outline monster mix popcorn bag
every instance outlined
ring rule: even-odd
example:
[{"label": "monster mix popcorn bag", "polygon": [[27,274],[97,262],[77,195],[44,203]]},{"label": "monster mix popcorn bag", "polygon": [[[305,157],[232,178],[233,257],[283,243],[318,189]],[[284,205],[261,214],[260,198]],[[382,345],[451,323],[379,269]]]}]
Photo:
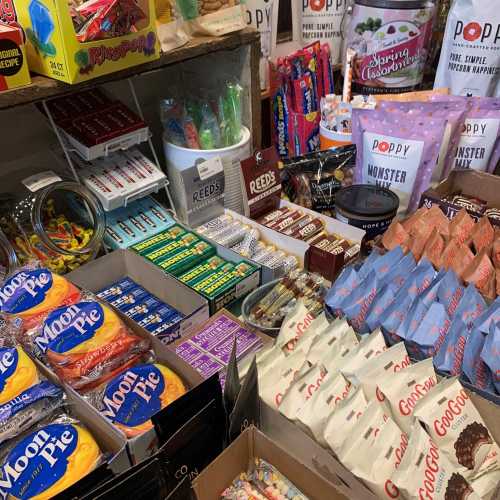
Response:
[{"label": "monster mix popcorn bag", "polygon": [[500,10],[497,2],[486,2],[479,0],[456,0],[452,5],[448,16],[438,68],[434,84],[435,88],[442,87],[448,87],[451,94],[458,95],[489,96],[500,96],[500,74],[498,70],[500,63],[500,53],[498,49],[500,41]]},{"label": "monster mix popcorn bag", "polygon": [[372,184],[388,188],[395,192],[400,198],[400,209],[410,213],[416,210],[422,193],[428,188],[434,171],[436,167],[441,144],[446,125],[446,120],[438,117],[430,121],[423,115],[416,115],[416,119],[409,121],[404,115],[383,110],[374,110],[354,109],[352,116],[353,141],[357,148],[357,154],[354,181],[359,184]]}]

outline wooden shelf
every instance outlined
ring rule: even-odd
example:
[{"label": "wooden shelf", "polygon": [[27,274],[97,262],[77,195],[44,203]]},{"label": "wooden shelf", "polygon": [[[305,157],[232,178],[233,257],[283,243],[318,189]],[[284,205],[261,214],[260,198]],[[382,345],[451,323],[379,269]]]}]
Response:
[{"label": "wooden shelf", "polygon": [[256,45],[260,40],[258,32],[252,29],[247,29],[221,37],[203,37],[197,38],[182,47],[161,55],[159,59],[148,63],[132,67],[78,84],[72,85],[42,76],[32,75],[32,85],[0,93],[0,110],[33,103],[46,99],[60,96],[106,83],[123,79],[159,70],[173,64],[218,51],[235,49],[243,45],[251,44]]}]

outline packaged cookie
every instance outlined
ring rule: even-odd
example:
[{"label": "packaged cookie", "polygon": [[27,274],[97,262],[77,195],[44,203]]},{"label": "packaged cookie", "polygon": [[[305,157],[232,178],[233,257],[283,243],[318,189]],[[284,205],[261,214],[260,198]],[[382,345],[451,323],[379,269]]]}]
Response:
[{"label": "packaged cookie", "polygon": [[87,428],[67,414],[62,413],[48,418],[4,445],[0,451],[0,474],[2,478],[0,486],[0,493],[3,498],[53,498],[91,472],[103,462],[103,456],[98,444]]},{"label": "packaged cookie", "polygon": [[25,333],[21,340],[26,349],[54,371],[66,383],[77,389],[95,387],[137,361],[141,355],[149,349],[149,341],[130,332],[115,312],[109,307],[89,297],[72,305],[60,307],[49,313],[41,325]]},{"label": "packaged cookie", "polygon": [[401,429],[406,433],[410,434],[415,422],[413,415],[414,408],[418,401],[426,395],[437,383],[437,378],[433,366],[431,358],[412,364],[399,372],[393,376],[383,378],[378,384],[379,390],[383,395],[389,406],[391,415]]},{"label": "packaged cookie", "polygon": [[466,479],[478,476],[485,472],[500,469],[498,448],[478,411],[473,404],[465,390],[456,377],[442,381],[418,402],[414,410],[414,417],[421,422],[432,439],[453,465]]},{"label": "packaged cookie", "polygon": [[406,452],[402,459],[400,464],[391,479],[393,483],[404,497],[413,500],[430,497],[436,500],[479,500],[479,496],[475,494],[470,484],[463,475],[456,471],[454,466],[435,442],[425,431],[422,427],[417,425],[412,431]]},{"label": "packaged cookie", "polygon": [[86,393],[85,398],[106,418],[129,438],[137,436],[153,428],[151,417],[185,393],[187,388],[180,377],[172,370],[166,366],[153,360],[152,362],[137,364],[123,370],[117,375],[92,391]]},{"label": "packaged cookie", "polygon": [[34,269],[26,267],[20,270],[8,278],[0,288],[0,311],[8,319],[14,321],[16,327],[23,331],[30,329],[40,324],[49,312],[58,307],[76,302],[80,296],[80,291],[71,283],[63,277],[53,273],[46,268]]},{"label": "packaged cookie", "polygon": [[62,389],[41,376],[35,364],[28,356],[22,348],[18,347],[0,347],[0,361],[3,368],[0,377],[0,442],[10,439],[27,430],[38,421],[43,419],[64,403],[64,395]]}]

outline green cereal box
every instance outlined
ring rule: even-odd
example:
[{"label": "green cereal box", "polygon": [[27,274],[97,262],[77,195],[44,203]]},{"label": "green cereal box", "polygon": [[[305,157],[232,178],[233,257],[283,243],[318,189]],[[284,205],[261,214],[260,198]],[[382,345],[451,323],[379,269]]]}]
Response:
[{"label": "green cereal box", "polygon": [[177,252],[185,248],[190,246],[201,239],[193,233],[186,233],[178,238],[152,251],[145,253],[141,253],[144,257],[150,260],[155,263],[158,263],[166,258],[172,254]]},{"label": "green cereal box", "polygon": [[218,271],[226,262],[219,256],[215,255],[198,265],[194,267],[179,277],[179,280],[189,286],[197,282]]},{"label": "green cereal box", "polygon": [[219,278],[200,290],[202,294],[211,299],[233,286],[248,276],[250,276],[257,268],[245,262],[241,262],[236,265],[232,271],[223,275],[218,277]]},{"label": "green cereal box", "polygon": [[181,236],[187,232],[185,229],[178,225],[175,225],[170,228],[142,241],[131,246],[130,248],[135,251],[142,255],[146,253],[150,252]]},{"label": "green cereal box", "polygon": [[206,277],[191,285],[194,290],[200,291],[209,286],[213,283],[219,280],[222,276],[231,274],[234,269],[234,264],[227,262],[217,271]]},{"label": "green cereal box", "polygon": [[198,241],[189,247],[174,254],[156,264],[166,272],[175,276],[179,276],[184,273],[189,269],[215,254],[215,247],[204,241]]}]

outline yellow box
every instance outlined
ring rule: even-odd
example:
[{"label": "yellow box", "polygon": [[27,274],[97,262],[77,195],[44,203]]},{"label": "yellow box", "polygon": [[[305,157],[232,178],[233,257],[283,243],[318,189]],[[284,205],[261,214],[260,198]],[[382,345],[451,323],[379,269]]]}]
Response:
[{"label": "yellow box", "polygon": [[7,90],[22,86],[29,85],[31,82],[23,37],[21,29],[0,23],[0,91]]},{"label": "yellow box", "polygon": [[159,58],[159,45],[155,27],[154,0],[139,0],[137,3],[147,17],[139,22],[137,32],[118,37],[87,42],[78,42],[74,29],[68,0],[15,0],[18,21],[26,32],[28,61],[31,71],[70,83],[77,83],[137,65],[149,62]]}]

